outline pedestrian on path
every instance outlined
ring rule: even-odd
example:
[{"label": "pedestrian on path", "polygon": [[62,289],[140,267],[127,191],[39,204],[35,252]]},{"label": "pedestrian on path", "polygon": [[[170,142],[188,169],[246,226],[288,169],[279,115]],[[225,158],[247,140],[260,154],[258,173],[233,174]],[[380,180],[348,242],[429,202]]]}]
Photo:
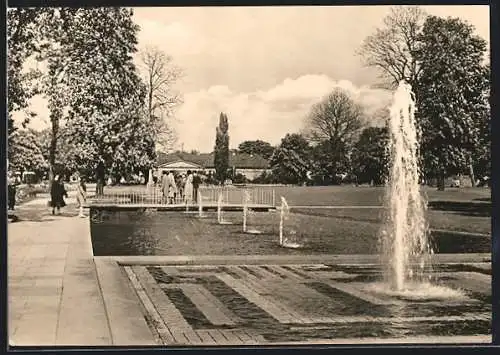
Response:
[{"label": "pedestrian on path", "polygon": [[52,215],[54,215],[56,210],[58,215],[60,212],[60,208],[67,206],[64,200],[64,197],[68,197],[67,191],[65,189],[61,176],[56,175],[51,187],[51,198],[50,205],[52,208]]},{"label": "pedestrian on path", "polygon": [[96,187],[96,195],[101,197],[104,193],[105,175],[105,171],[104,160],[101,158],[98,163],[96,170],[96,178],[97,182]]},{"label": "pedestrian on path", "polygon": [[80,219],[85,217],[83,210],[83,206],[86,201],[86,185],[84,177],[80,177],[77,192],[77,199],[79,211],[79,215]]},{"label": "pedestrian on path", "polygon": [[19,182],[18,180],[12,171],[10,171],[9,170],[7,179],[8,185],[8,210],[14,210],[15,206],[17,189],[17,186]]}]

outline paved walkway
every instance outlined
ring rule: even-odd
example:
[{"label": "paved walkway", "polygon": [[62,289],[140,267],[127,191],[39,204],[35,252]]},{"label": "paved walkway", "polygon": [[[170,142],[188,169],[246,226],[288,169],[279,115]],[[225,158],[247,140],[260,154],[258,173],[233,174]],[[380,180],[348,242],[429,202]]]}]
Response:
[{"label": "paved walkway", "polygon": [[9,310],[9,339],[11,345],[112,345],[111,336],[102,298],[100,292],[92,256],[88,218],[77,218],[74,195],[70,194],[68,205],[60,216],[52,216],[46,206],[47,197],[43,196],[17,207],[15,213],[20,216],[20,221],[8,224],[8,288]]}]

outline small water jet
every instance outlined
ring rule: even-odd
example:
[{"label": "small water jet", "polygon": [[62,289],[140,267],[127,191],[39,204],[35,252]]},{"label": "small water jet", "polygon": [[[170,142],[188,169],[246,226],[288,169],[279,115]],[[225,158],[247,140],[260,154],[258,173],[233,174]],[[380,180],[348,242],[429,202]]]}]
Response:
[{"label": "small water jet", "polygon": [[410,298],[425,289],[431,289],[422,285],[429,285],[429,278],[425,279],[424,268],[430,269],[429,260],[433,252],[428,239],[428,230],[425,215],[427,207],[427,202],[421,194],[420,190],[419,150],[419,143],[415,118],[415,103],[410,85],[402,81],[393,95],[393,103],[390,110],[390,116],[388,122],[389,136],[388,150],[390,158],[389,174],[385,201],[387,214],[386,223],[383,228],[380,239],[382,250],[382,262],[385,267],[385,273],[386,283],[389,283],[389,291],[385,286],[386,292]]},{"label": "small water jet", "polygon": [[208,217],[203,213],[203,197],[200,191],[199,190],[197,195],[198,209],[198,218],[204,218]]},{"label": "small water jet", "polygon": [[251,213],[249,210],[248,205],[251,200],[251,195],[249,191],[245,189],[243,200],[243,232],[249,234],[261,234],[261,231],[260,231],[256,229],[248,229],[247,227],[248,217],[249,213]]},{"label": "small water jet", "polygon": [[220,192],[218,197],[217,212],[217,216],[218,224],[225,225],[229,225],[233,223],[231,222],[223,219],[223,211],[222,207],[223,203],[223,194],[224,193]]},{"label": "small water jet", "polygon": [[[285,198],[281,195],[280,223],[279,230],[279,245],[282,247],[295,249],[303,247],[303,245],[294,241],[293,242],[293,238],[284,238],[284,222],[289,219],[290,208]],[[293,236],[297,233],[293,230],[290,230],[289,235]]]}]

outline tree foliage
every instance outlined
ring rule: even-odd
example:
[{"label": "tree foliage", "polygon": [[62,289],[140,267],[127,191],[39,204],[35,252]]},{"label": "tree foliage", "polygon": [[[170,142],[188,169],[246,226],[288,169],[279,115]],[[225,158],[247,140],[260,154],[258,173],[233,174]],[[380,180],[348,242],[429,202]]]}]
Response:
[{"label": "tree foliage", "polygon": [[358,183],[369,183],[373,181],[374,184],[382,184],[386,177],[389,160],[388,153],[386,148],[388,143],[389,135],[386,127],[367,127],[362,132],[354,147],[352,158],[353,171],[357,179]]},{"label": "tree foliage", "polygon": [[427,14],[419,6],[398,6],[391,8],[389,15],[384,18],[383,27],[375,29],[375,33],[369,36],[364,40],[358,53],[362,58],[367,66],[371,66],[380,70],[381,76],[389,87],[395,87],[402,80],[404,80],[413,86],[417,85],[420,72],[420,67],[416,55],[419,44],[419,35]]},{"label": "tree foliage", "polygon": [[350,158],[351,150],[347,145],[342,142],[332,145],[329,140],[324,140],[315,145],[312,149],[312,161],[311,170],[315,184],[324,185],[337,184],[341,183],[343,174],[350,172],[351,168]]},{"label": "tree foliage", "polygon": [[[18,111],[27,109],[30,99],[39,91],[37,79],[40,77],[40,72],[33,68],[26,68],[26,62],[39,50],[41,17],[51,9],[31,8],[10,8],[7,13],[7,48],[8,54],[7,69],[8,83],[7,88],[8,110],[8,131],[10,135],[15,129],[12,117],[12,113]],[[27,111],[23,124],[26,125],[33,115]]]},{"label": "tree foliage", "polygon": [[281,183],[292,184],[302,184],[308,180],[307,175],[308,172],[311,168],[310,155],[311,157],[311,148],[306,138],[299,134],[287,134],[282,140],[279,146],[275,149],[273,154],[270,159],[270,164],[272,171],[275,180]]},{"label": "tree foliage", "polygon": [[490,117],[488,100],[489,94],[489,68],[483,64],[487,43],[481,38],[473,33],[473,27],[459,19],[430,16],[426,21],[419,39],[421,43],[417,55],[421,68],[420,84],[415,88],[418,101],[418,119],[423,132],[421,145],[425,167],[427,172],[442,179],[446,175],[464,172],[471,161],[489,155],[489,125]]},{"label": "tree foliage", "polygon": [[222,185],[226,179],[228,175],[229,163],[229,146],[228,123],[228,119],[226,113],[221,113],[219,119],[219,124],[216,128],[216,140],[214,150],[214,165],[216,170],[215,174],[217,181]]},{"label": "tree foliage", "polygon": [[48,167],[48,163],[42,152],[43,152],[40,140],[39,140],[36,132],[30,129],[18,129],[11,133],[8,138],[8,145],[9,167],[17,171],[34,171],[35,173],[42,174]]},{"label": "tree foliage", "polygon": [[269,159],[273,154],[274,148],[270,143],[260,140],[248,140],[250,141],[245,141],[239,144],[238,149],[242,153],[259,155],[265,158],[265,159]]}]

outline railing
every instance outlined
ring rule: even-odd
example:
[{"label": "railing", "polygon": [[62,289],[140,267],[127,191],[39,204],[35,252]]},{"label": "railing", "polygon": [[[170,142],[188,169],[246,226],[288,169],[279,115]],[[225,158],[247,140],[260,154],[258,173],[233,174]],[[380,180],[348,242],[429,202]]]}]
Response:
[{"label": "railing", "polygon": [[[184,197],[179,192],[174,199],[165,198],[159,186],[148,187],[142,186],[131,190],[129,189],[114,188],[110,187],[104,189],[104,195],[99,195],[89,196],[88,201],[88,205],[101,205],[105,204],[122,205],[162,205],[175,204],[180,205],[186,203]],[[275,194],[274,189],[267,187],[254,187],[214,186],[201,186],[198,191],[202,198],[202,204],[217,205],[220,193],[222,193],[224,204],[237,205],[243,204],[246,197],[244,193],[248,192],[249,196],[248,204],[258,205],[275,206]],[[197,200],[192,202],[197,205]]]}]

